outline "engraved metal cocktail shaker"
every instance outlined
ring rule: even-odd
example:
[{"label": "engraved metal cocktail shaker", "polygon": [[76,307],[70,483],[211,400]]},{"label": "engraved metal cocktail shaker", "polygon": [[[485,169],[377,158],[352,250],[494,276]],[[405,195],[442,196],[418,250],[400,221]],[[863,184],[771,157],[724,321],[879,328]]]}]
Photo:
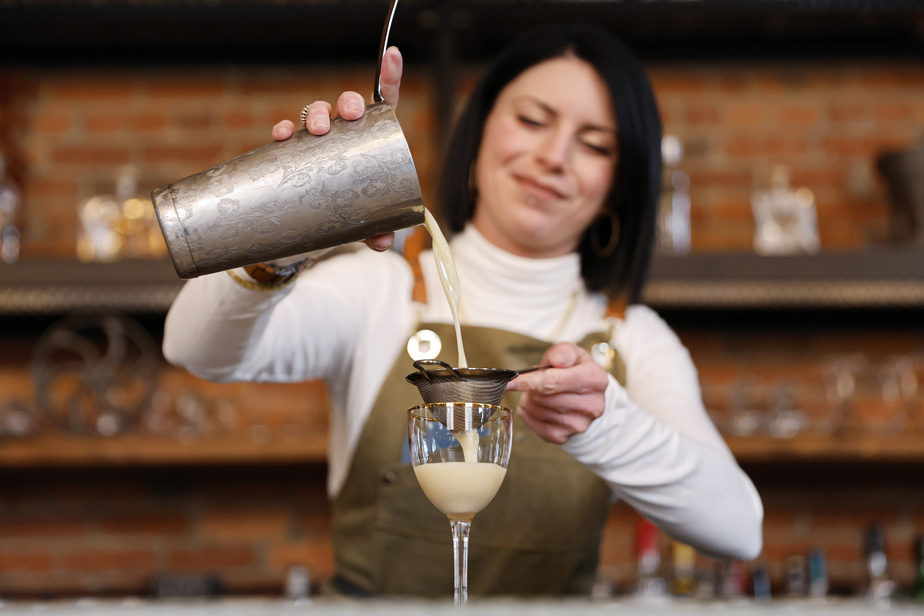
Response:
[{"label": "engraved metal cocktail shaker", "polygon": [[359,121],[332,120],[330,132],[320,137],[302,129],[286,140],[270,143],[203,171],[153,191],[152,196],[158,220],[178,275],[185,279],[358,241],[383,233],[424,223],[424,208],[420,185],[408,145],[392,107],[380,96],[381,65],[397,0],[392,0],[381,43],[374,98]]}]

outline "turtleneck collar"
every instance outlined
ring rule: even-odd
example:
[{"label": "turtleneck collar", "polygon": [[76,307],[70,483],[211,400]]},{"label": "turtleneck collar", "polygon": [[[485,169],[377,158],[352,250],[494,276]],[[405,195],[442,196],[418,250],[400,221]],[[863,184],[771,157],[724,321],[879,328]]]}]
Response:
[{"label": "turtleneck collar", "polygon": [[454,258],[457,268],[464,279],[462,294],[486,292],[505,297],[515,297],[529,304],[546,305],[550,303],[569,302],[575,290],[584,288],[580,273],[580,256],[576,253],[545,259],[526,258],[512,254],[490,243],[471,223],[462,232],[454,237],[451,243]]}]

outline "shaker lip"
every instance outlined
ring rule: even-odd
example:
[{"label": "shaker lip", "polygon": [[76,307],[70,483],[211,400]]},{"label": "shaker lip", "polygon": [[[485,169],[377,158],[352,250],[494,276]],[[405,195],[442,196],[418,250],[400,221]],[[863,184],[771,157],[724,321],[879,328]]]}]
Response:
[{"label": "shaker lip", "polygon": [[152,191],[152,199],[156,215],[170,255],[178,276],[182,279],[190,279],[200,276],[188,244],[185,230],[182,226],[172,193],[171,186],[167,185],[156,189]]}]

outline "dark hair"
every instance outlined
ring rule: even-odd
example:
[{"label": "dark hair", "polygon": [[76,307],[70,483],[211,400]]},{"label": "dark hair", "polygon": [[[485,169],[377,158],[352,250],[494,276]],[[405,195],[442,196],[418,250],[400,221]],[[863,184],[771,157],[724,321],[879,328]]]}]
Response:
[{"label": "dark hair", "polygon": [[[618,127],[618,157],[613,185],[606,203],[619,220],[619,243],[608,257],[597,256],[592,247],[590,234],[600,232],[592,223],[580,241],[581,271],[588,288],[630,302],[638,301],[647,276],[654,239],[654,231],[661,180],[661,123],[653,91],[640,61],[623,43],[606,31],[594,26],[544,26],[520,37],[490,66],[477,85],[454,127],[444,159],[439,190],[441,209],[451,232],[460,232],[473,215],[475,207],[469,188],[470,168],[479,150],[485,122],[500,92],[522,72],[546,60],[572,54],[590,63],[606,83],[614,106]],[[606,245],[608,239],[604,238],[598,244]]]}]

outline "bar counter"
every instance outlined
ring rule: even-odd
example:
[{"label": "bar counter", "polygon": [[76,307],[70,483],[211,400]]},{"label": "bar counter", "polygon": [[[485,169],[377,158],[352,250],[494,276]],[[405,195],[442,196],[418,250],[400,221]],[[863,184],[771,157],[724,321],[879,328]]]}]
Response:
[{"label": "bar counter", "polygon": [[[338,600],[320,599],[308,600],[256,599],[188,600],[163,600],[153,601],[131,598],[107,600],[87,599],[46,602],[0,602],[0,616],[50,615],[93,616],[285,616],[293,615],[322,616],[433,616],[458,614],[451,600],[438,602],[386,600]],[[599,616],[607,614],[622,616],[638,616],[680,614],[702,614],[755,616],[777,614],[789,614],[815,616],[835,616],[866,615],[884,612],[895,615],[924,615],[924,603],[899,600],[875,604],[861,599],[831,599],[820,601],[793,599],[781,599],[769,601],[739,600],[713,601],[647,601],[628,599],[583,601],[485,601],[471,600],[465,611],[468,615],[515,616]]]}]

